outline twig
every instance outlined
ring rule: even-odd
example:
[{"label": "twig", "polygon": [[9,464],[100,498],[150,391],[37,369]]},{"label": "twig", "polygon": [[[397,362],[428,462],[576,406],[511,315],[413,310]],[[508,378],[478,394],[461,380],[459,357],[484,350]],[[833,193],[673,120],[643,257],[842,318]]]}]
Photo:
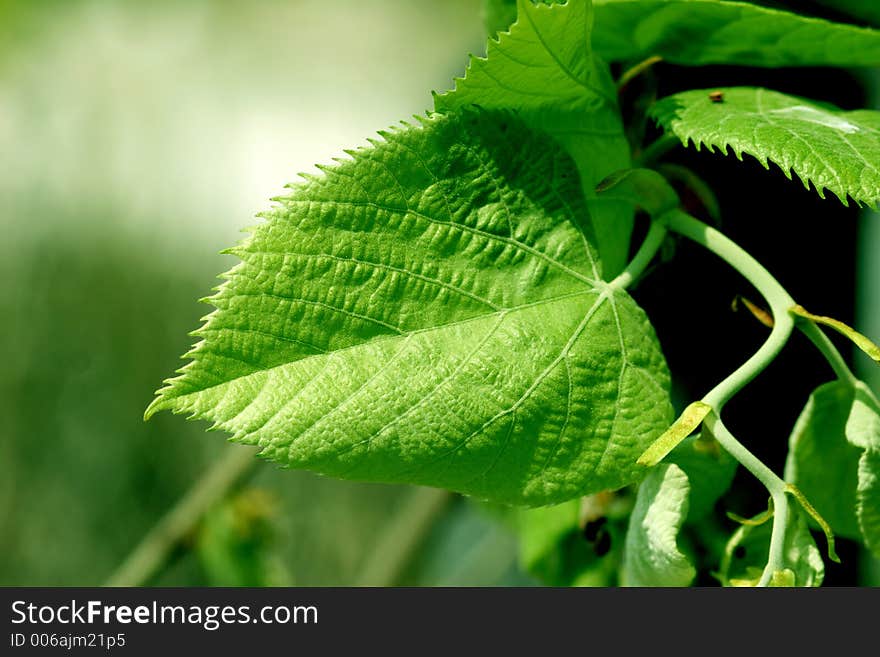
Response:
[{"label": "twig", "polygon": [[371,553],[367,558],[356,584],[358,586],[392,586],[398,582],[404,571],[438,519],[452,500],[452,494],[444,490],[429,488],[420,488],[413,491],[400,510],[392,517],[383,533],[378,538]]},{"label": "twig", "polygon": [[176,548],[192,533],[207,511],[253,473],[260,462],[256,457],[253,449],[235,445],[229,449],[222,459],[213,465],[184,496],[153,528],[142,540],[104,585],[110,587],[143,586],[153,578],[168,562]]}]

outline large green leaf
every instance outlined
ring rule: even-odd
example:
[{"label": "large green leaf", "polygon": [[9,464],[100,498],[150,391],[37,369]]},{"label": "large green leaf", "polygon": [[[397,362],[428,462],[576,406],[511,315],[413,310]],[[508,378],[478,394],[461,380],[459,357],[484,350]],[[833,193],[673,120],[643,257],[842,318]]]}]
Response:
[{"label": "large green leaf", "polygon": [[528,0],[518,0],[518,20],[509,29],[488,42],[487,58],[472,57],[465,77],[457,80],[454,90],[435,96],[435,108],[441,112],[476,106],[486,109],[514,109],[531,126],[551,134],[572,156],[582,179],[606,272],[610,275],[618,273],[627,260],[632,223],[632,209],[619,201],[595,198],[594,187],[611,172],[630,167],[630,153],[617,103],[616,91],[607,66],[593,57],[591,46],[592,12],[590,2],[573,0],[563,5],[534,4]]},{"label": "large green leaf", "polygon": [[617,584],[628,522],[633,505],[633,496],[629,487],[620,491],[605,491],[552,506],[516,509],[516,528],[519,538],[521,567],[545,584],[552,586],[609,586]]},{"label": "large green leaf", "polygon": [[745,3],[716,0],[594,0],[595,16],[594,47],[601,56],[610,60],[637,60],[656,54],[671,62],[684,65],[727,64],[770,67],[823,65],[840,66],[880,66],[880,31],[836,23]]},{"label": "large green leaf", "polygon": [[880,495],[877,482],[880,472],[877,455],[880,451],[880,405],[869,389],[861,382],[854,384],[842,380],[821,385],[810,397],[793,430],[785,474],[786,478],[798,487],[836,533],[852,539],[863,540],[870,549],[880,554]]},{"label": "large green leaf", "polygon": [[591,491],[620,487],[642,476],[635,459],[671,420],[667,372],[656,338],[644,314],[626,294],[602,282],[586,208],[567,154],[508,114],[468,112],[460,116],[434,116],[421,126],[384,134],[386,141],[351,153],[353,159],[292,190],[234,253],[242,259],[210,301],[217,308],[197,333],[203,340],[187,355],[193,359],[159,394],[147,414],[163,408],[209,420],[241,442],[259,445],[263,455],[285,465],[353,479],[433,485],[498,501],[536,505],[562,501]]},{"label": "large green leaf", "polygon": [[688,477],[682,469],[672,463],[657,465],[640,485],[628,528],[620,583],[625,586],[689,586],[696,575],[696,571],[688,556],[678,546],[678,535],[688,513],[690,489]]},{"label": "large green leaf", "polygon": [[[517,514],[517,525],[520,547],[520,563],[524,570],[536,577],[544,584],[552,586],[607,586],[614,583],[616,571],[616,561],[613,555],[597,553],[593,545],[585,539],[579,520],[581,499],[574,499],[562,504],[531,509],[520,509]],[[615,524],[606,524],[602,531],[616,530]],[[610,535],[611,542],[622,536],[622,531],[619,536]]]},{"label": "large green leaf", "polygon": [[[726,154],[728,146],[740,160],[743,153],[751,155],[769,168],[768,162],[775,162],[790,179],[792,170],[806,185],[812,184],[824,199],[824,189],[830,190],[846,205],[848,196],[860,203],[876,205],[880,197],[880,112],[868,110],[846,111],[827,105],[761,88],[737,87],[716,90],[692,90],[665,97],[650,109],[651,114],[663,128],[679,137],[686,146],[691,141],[698,149],[703,145]],[[714,101],[709,97],[712,91],[721,92],[721,102]]]}]

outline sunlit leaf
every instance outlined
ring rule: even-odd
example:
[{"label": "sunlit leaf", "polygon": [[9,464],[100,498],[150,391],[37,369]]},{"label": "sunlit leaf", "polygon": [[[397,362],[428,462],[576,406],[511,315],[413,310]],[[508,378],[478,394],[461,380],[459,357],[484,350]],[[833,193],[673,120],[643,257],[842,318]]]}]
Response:
[{"label": "sunlit leaf", "polygon": [[435,96],[435,110],[442,112],[476,106],[486,109],[514,109],[526,123],[553,136],[573,157],[582,180],[606,273],[613,275],[622,269],[627,259],[632,222],[632,209],[620,201],[595,199],[594,188],[608,174],[630,166],[630,149],[625,137],[614,84],[606,65],[594,58],[591,46],[592,10],[589,2],[579,1],[550,5],[519,0],[517,20],[510,29],[489,40],[486,57],[473,57],[464,77],[456,80],[454,90]]},{"label": "sunlit leaf", "polygon": [[209,302],[217,307],[197,334],[203,339],[187,356],[193,360],[159,393],[148,414],[164,408],[211,421],[238,441],[260,446],[262,455],[285,465],[350,479],[428,484],[498,501],[534,505],[559,502],[585,493],[624,486],[644,475],[635,458],[671,421],[666,366],[647,318],[625,293],[604,284],[579,183],[570,176],[571,159],[560,149],[507,114],[469,112],[460,116],[436,116],[419,126],[388,133],[371,148],[352,152],[352,159],[293,189],[234,252],[241,260]]}]

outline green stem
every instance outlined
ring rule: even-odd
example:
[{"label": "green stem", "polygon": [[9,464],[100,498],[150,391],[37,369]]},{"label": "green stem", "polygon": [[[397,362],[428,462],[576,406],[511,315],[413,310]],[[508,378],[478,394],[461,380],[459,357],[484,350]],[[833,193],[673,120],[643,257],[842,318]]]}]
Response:
[{"label": "green stem", "polygon": [[713,412],[704,420],[704,425],[727,451],[767,488],[773,501],[773,522],[767,563],[757,586],[767,586],[775,572],[784,569],[784,543],[788,514],[789,513],[786,483],[736,439],[724,425],[718,414]]},{"label": "green stem", "polygon": [[840,380],[848,382],[854,386],[858,380],[849,367],[840,353],[825,333],[812,321],[805,319],[797,319],[796,325],[804,335],[809,338],[826,359]]},{"label": "green stem", "polygon": [[788,503],[785,483],[734,437],[721,421],[720,414],[725,404],[740,390],[750,382],[772,362],[789,339],[794,326],[794,320],[788,311],[795,306],[794,300],[767,270],[750,255],[723,234],[679,210],[672,210],[660,218],[670,230],[691,239],[716,254],[744,276],[764,297],[770,307],[774,322],[770,335],[756,353],[706,395],[702,401],[714,409],[705,421],[706,427],[726,450],[767,488],[773,500],[774,512],[768,561],[758,585],[767,586],[774,572],[784,568],[784,543],[788,512]]},{"label": "green stem", "polygon": [[675,147],[681,145],[681,140],[673,134],[665,134],[659,138],[640,152],[634,158],[634,167],[646,167],[651,165]]},{"label": "green stem", "polygon": [[720,232],[679,210],[673,210],[663,215],[661,219],[671,231],[678,233],[696,242],[719,256],[740,273],[763,295],[769,306],[774,320],[774,325],[770,335],[758,351],[728,377],[709,392],[702,400],[708,404],[719,414],[727,401],[752,380],[772,362],[789,339],[795,323],[788,310],[796,304],[787,292],[765,268],[739,246]]},{"label": "green stem", "polygon": [[206,512],[236,487],[242,484],[255,470],[260,461],[255,458],[254,450],[239,445],[228,451],[221,460],[216,463],[152,529],[104,585],[114,587],[142,586],[149,582],[170,560],[175,550],[192,534]]},{"label": "green stem", "polygon": [[625,289],[630,285],[641,275],[660,248],[667,233],[666,227],[660,221],[652,221],[648,232],[637,253],[624,271],[608,284],[612,287],[618,289]]},{"label": "green stem", "polygon": [[653,55],[641,61],[625,71],[620,77],[617,83],[618,92],[620,92],[635,78],[656,64],[662,61],[662,57],[658,55]]},{"label": "green stem", "polygon": [[403,504],[403,508],[392,516],[385,531],[380,535],[360,573],[356,586],[383,587],[395,585],[435,524],[438,517],[445,512],[453,497],[451,493],[445,490],[430,488],[416,488]]}]

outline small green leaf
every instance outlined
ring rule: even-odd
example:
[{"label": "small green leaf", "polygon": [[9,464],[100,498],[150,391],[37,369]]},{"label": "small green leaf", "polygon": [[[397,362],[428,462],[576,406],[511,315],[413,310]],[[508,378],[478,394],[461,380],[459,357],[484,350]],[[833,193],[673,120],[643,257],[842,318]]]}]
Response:
[{"label": "small green leaf", "polygon": [[688,478],[684,471],[674,464],[665,464],[655,468],[640,485],[635,506],[631,516],[626,538],[620,584],[627,586],[689,586],[696,576],[696,570],[690,560],[681,550],[678,544],[678,533],[688,514],[688,501],[690,490]]},{"label": "small green leaf", "polygon": [[520,509],[516,515],[516,524],[520,540],[520,561],[525,570],[546,580],[558,580],[565,569],[559,564],[546,565],[549,560],[560,557],[560,544],[571,534],[577,532],[580,503],[580,499],[573,499],[562,504],[529,509]]},{"label": "small green leaf", "polygon": [[772,67],[825,65],[847,67],[880,65],[880,33],[873,30],[836,23],[745,3],[716,0],[594,0],[595,24],[594,47],[601,56],[609,60],[639,60],[652,55],[661,55],[666,61],[687,66],[714,64]]},{"label": "small green leaf", "polygon": [[648,467],[655,465],[668,455],[671,451],[698,427],[712,410],[712,407],[700,401],[690,404],[679,417],[638,459],[639,464]]},{"label": "small green leaf", "polygon": [[520,561],[523,568],[548,586],[606,586],[615,584],[618,546],[623,544],[625,520],[603,518],[603,524],[599,531],[607,534],[600,539],[608,543],[607,548],[597,551],[597,546],[586,540],[580,521],[581,499],[574,499],[560,505],[518,510],[517,525],[520,541]]},{"label": "small green leaf", "polygon": [[289,579],[281,566],[275,543],[274,500],[261,490],[247,489],[211,508],[205,515],[194,538],[196,554],[210,586],[276,586]]},{"label": "small green leaf", "polygon": [[630,167],[630,152],[618,106],[616,89],[607,66],[594,58],[591,46],[592,16],[591,4],[582,0],[550,5],[519,0],[518,19],[508,30],[489,40],[486,57],[473,57],[464,77],[456,80],[454,90],[435,95],[435,110],[445,112],[476,106],[492,110],[514,110],[528,125],[552,135],[574,159],[593,220],[599,251],[609,277],[619,272],[627,261],[633,217],[632,208],[617,201],[595,199],[594,187],[609,173]]},{"label": "small green leaf", "polygon": [[878,540],[876,519],[880,516],[880,502],[876,490],[876,455],[880,450],[880,405],[864,383],[859,382],[854,385],[846,381],[835,381],[821,386],[812,394],[798,420],[791,437],[785,477],[796,485],[828,522],[835,533],[852,539],[863,540],[870,549],[877,552]]},{"label": "small green leaf", "polygon": [[850,340],[862,351],[876,362],[880,363],[880,346],[877,345],[868,338],[843,322],[830,317],[825,316],[815,315],[805,310],[802,306],[796,305],[789,311],[794,315],[831,328],[838,332]]},{"label": "small green leaf", "polygon": [[880,112],[869,110],[843,111],[831,106],[761,88],[737,87],[722,89],[723,102],[715,102],[709,98],[710,90],[691,90],[664,98],[651,108],[650,113],[664,129],[678,136],[685,146],[692,141],[698,150],[704,145],[726,154],[728,146],[740,160],[743,153],[753,156],[766,168],[774,161],[790,179],[792,170],[808,188],[810,182],[824,199],[824,189],[830,190],[846,205],[848,196],[858,203],[876,205],[880,199],[880,169],[872,163],[880,162]]},{"label": "small green leaf", "polygon": [[508,114],[468,112],[423,120],[424,125],[387,133],[370,148],[351,152],[352,159],[293,189],[233,253],[242,259],[210,301],[217,308],[197,333],[203,340],[187,355],[193,360],[159,392],[147,415],[163,408],[210,421],[240,442],[260,446],[262,455],[284,465],[356,480],[417,483],[440,487],[499,502],[532,505],[555,503],[595,491],[620,488],[643,476],[636,457],[671,422],[668,375],[659,345],[645,316],[628,295],[602,282],[588,215],[578,182],[570,176],[571,159],[551,141]]},{"label": "small green leaf", "polygon": [[[808,527],[802,510],[796,505],[790,505],[784,543],[784,568],[773,575],[771,585],[781,585],[805,587],[817,587],[821,585],[825,571],[823,560]],[[753,586],[758,583],[768,559],[770,539],[773,523],[764,522],[759,524],[743,524],[731,537],[719,568],[719,578],[724,586]],[[784,571],[793,572],[793,578]]]}]

